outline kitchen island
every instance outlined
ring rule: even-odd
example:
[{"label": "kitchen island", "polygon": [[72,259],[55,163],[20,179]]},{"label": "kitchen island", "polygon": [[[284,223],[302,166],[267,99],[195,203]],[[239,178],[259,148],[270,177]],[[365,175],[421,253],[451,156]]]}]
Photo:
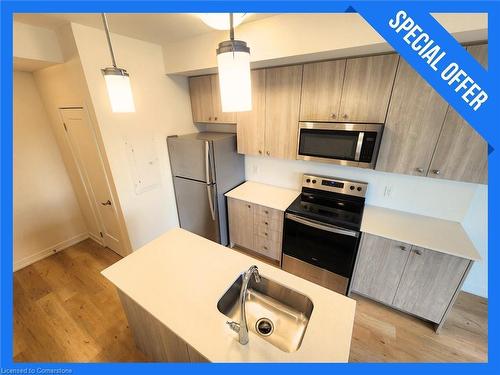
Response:
[{"label": "kitchen island", "polygon": [[[230,362],[348,362],[355,309],[355,301],[269,265],[184,230],[177,228],[169,231],[105,270],[101,273],[117,287],[138,346],[150,356],[152,360]],[[241,345],[238,341],[238,336],[226,323],[229,319],[217,309],[217,302],[241,273],[247,270],[252,265],[257,265],[261,275],[309,297],[314,306],[300,347],[293,353],[282,351],[251,331],[248,345]],[[170,350],[170,355],[163,353]]]}]

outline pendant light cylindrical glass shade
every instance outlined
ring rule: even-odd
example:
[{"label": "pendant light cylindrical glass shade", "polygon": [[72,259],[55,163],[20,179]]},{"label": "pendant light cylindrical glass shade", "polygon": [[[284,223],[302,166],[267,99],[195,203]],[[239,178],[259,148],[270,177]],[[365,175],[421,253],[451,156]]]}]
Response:
[{"label": "pendant light cylindrical glass shade", "polygon": [[117,113],[124,112],[135,112],[135,108],[129,76],[126,70],[118,68],[107,68],[102,70],[105,80],[112,111]]},{"label": "pendant light cylindrical glass shade", "polygon": [[236,112],[251,111],[252,107],[250,60],[250,51],[245,42],[234,40],[220,43],[217,52],[217,58],[219,78],[222,112]]}]

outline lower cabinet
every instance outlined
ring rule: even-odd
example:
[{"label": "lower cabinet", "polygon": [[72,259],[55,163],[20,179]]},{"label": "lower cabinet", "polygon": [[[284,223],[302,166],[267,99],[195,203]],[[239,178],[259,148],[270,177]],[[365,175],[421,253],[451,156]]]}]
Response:
[{"label": "lower cabinet", "polygon": [[232,198],[228,198],[228,205],[229,233],[231,246],[237,245],[277,261],[281,261],[281,247],[283,231],[283,223],[284,213],[278,210],[248,202]]},{"label": "lower cabinet", "polygon": [[118,289],[118,294],[127,317],[128,322],[133,334],[136,346],[151,360],[157,362],[210,362],[191,346],[183,340],[128,296]]},{"label": "lower cabinet", "polygon": [[360,246],[352,284],[351,291],[355,292],[437,324],[437,329],[441,328],[452,305],[473,262],[470,260],[369,234],[364,233]]}]

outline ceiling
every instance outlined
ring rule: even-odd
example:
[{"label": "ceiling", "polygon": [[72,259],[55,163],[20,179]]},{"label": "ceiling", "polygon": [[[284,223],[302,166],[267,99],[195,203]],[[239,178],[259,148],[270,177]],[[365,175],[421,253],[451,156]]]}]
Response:
[{"label": "ceiling", "polygon": [[[210,32],[214,30],[201,21],[195,14],[189,13],[112,13],[108,13],[107,16],[111,32],[159,44],[166,44]],[[16,13],[13,20],[24,23],[55,30],[65,24],[72,22],[81,24],[97,28],[103,28],[102,21],[100,13],[46,13],[42,14],[24,13]],[[242,22],[247,23],[275,15],[276,14],[249,14]]]}]

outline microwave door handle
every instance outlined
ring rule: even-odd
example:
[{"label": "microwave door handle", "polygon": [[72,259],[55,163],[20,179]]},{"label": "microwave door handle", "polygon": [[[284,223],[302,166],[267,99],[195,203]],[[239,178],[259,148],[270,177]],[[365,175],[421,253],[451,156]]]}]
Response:
[{"label": "microwave door handle", "polygon": [[355,152],[355,161],[359,161],[362,148],[363,144],[364,136],[365,133],[363,132],[359,132],[358,137],[358,139]]},{"label": "microwave door handle", "polygon": [[285,216],[286,218],[304,225],[312,227],[317,229],[339,234],[345,235],[353,237],[359,237],[359,232],[354,231],[341,228],[332,225],[326,224],[321,223],[314,220],[306,219],[297,216],[292,214],[287,213]]}]

